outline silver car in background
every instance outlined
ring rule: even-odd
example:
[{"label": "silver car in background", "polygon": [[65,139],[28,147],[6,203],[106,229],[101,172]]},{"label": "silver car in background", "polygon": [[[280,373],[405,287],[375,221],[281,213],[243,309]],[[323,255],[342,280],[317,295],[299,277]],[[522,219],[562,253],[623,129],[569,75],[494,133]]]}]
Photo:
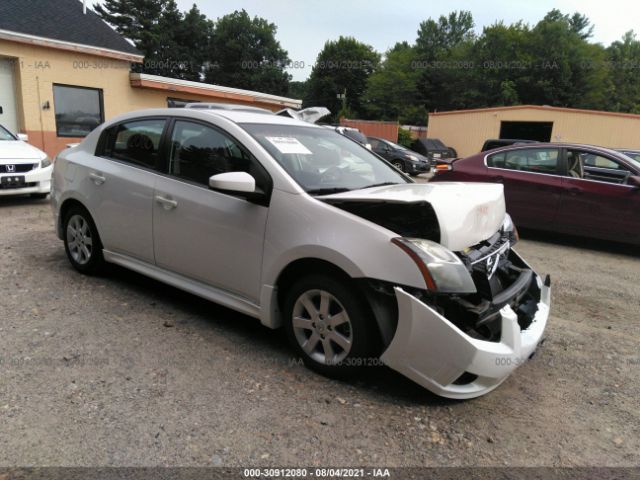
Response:
[{"label": "silver car in background", "polygon": [[549,279],[542,280],[512,248],[519,238],[506,212],[501,184],[417,184],[366,148],[329,129],[285,117],[256,112],[221,108],[217,109],[163,109],[140,111],[120,116],[95,129],[79,146],[62,151],[54,165],[52,202],[58,236],[63,240],[71,264],[81,273],[97,274],[106,262],[118,264],[256,318],[269,328],[284,327],[294,350],[313,370],[339,377],[380,361],[439,395],[454,398],[473,398],[491,391],[532,354],[541,339],[549,313]]}]

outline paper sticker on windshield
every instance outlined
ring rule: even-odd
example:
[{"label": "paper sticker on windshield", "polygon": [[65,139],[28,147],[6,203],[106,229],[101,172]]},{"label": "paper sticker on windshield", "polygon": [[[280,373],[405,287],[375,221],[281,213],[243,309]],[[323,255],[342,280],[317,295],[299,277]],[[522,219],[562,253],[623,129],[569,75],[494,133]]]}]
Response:
[{"label": "paper sticker on windshield", "polygon": [[297,154],[310,155],[313,153],[305,147],[298,139],[291,137],[266,137],[266,139],[276,147],[281,153],[286,154]]}]

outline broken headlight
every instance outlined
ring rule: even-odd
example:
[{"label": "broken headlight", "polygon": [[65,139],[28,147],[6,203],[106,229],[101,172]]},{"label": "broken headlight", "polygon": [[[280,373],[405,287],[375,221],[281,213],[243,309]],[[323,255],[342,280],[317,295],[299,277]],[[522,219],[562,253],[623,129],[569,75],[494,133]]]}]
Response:
[{"label": "broken headlight", "polygon": [[476,293],[476,287],[469,272],[458,256],[438,243],[424,239],[396,237],[392,241],[409,255],[419,268],[424,278],[427,289],[441,293]]},{"label": "broken headlight", "polygon": [[509,214],[505,214],[505,219],[502,228],[504,232],[509,234],[511,245],[515,244],[519,239],[519,234],[516,227],[511,218]]}]

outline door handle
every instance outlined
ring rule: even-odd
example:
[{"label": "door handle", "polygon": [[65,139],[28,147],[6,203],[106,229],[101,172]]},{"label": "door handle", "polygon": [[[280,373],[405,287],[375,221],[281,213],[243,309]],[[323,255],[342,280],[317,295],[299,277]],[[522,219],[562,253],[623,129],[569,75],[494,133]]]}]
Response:
[{"label": "door handle", "polygon": [[101,185],[106,182],[106,178],[98,173],[93,172],[89,174],[89,176],[95,185]]},{"label": "door handle", "polygon": [[577,196],[582,194],[582,190],[574,187],[575,188],[569,188],[569,194],[573,196]]},{"label": "door handle", "polygon": [[172,199],[163,197],[164,196],[156,196],[155,199],[158,204],[162,205],[165,210],[172,210],[178,207],[178,202]]},{"label": "door handle", "polygon": [[504,179],[504,177],[502,176],[493,176],[492,179],[494,182],[503,183]]}]

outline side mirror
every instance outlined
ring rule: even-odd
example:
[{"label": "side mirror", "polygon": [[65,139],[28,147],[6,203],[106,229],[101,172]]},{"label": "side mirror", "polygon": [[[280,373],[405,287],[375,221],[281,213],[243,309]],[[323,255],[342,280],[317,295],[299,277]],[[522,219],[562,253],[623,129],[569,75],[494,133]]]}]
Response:
[{"label": "side mirror", "polygon": [[225,173],[214,175],[209,178],[209,187],[216,190],[240,193],[252,193],[256,191],[255,179],[249,174],[245,172],[229,172]]},{"label": "side mirror", "polygon": [[19,133],[17,134],[18,140],[25,142],[28,142],[28,135],[23,133]]},{"label": "side mirror", "polygon": [[627,184],[632,186],[636,188],[640,188],[640,176],[636,175],[628,177],[627,182]]}]

